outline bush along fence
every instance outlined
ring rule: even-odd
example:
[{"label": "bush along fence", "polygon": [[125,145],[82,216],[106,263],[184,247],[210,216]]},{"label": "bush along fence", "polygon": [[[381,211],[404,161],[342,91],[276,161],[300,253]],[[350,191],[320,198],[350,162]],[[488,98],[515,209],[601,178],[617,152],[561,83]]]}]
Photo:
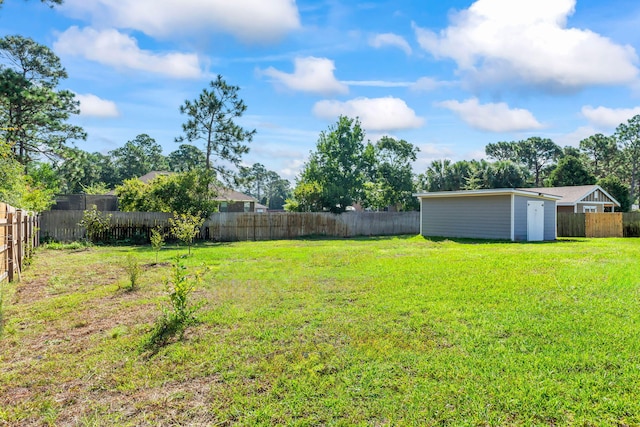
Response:
[{"label": "bush along fence", "polygon": [[631,213],[559,213],[557,217],[557,231],[558,237],[640,237],[640,212],[633,212]]},{"label": "bush along fence", "polygon": [[[419,234],[419,212],[350,212],[339,215],[328,213],[214,213],[204,223],[197,238],[202,240],[225,241],[268,240],[289,239],[310,236],[345,237]],[[158,229],[168,234],[170,213],[137,212],[123,212],[115,211],[102,213],[111,216],[109,230],[101,236],[102,240],[114,242],[123,241],[140,244],[149,242],[151,230]],[[86,238],[86,229],[77,224],[82,220],[83,211],[48,211],[41,214],[40,224],[40,235],[43,240],[68,241],[82,240]]]},{"label": "bush along fence", "polygon": [[10,282],[16,278],[20,278],[25,263],[32,254],[33,249],[39,245],[39,217],[36,213],[21,210],[4,203],[0,203],[0,282],[6,280]]}]

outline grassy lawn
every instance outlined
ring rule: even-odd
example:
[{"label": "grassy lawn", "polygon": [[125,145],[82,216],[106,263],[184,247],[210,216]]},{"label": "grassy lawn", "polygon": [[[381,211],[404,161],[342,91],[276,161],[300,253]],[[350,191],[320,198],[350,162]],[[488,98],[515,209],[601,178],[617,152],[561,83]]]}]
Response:
[{"label": "grassy lawn", "polygon": [[[0,342],[0,425],[271,425],[640,426],[640,239],[585,239],[536,244],[430,241],[417,236],[375,239],[256,242],[196,246],[184,261],[190,271],[202,270],[204,278],[192,297],[202,305],[198,312],[199,323],[187,329],[184,336],[153,353],[141,349],[166,298],[162,278],[171,275],[171,259],[187,249],[162,249],[159,266],[150,247],[93,248],[81,250],[39,250],[20,284],[4,285],[4,328]],[[139,290],[124,292],[127,277],[120,265],[130,252],[144,264]]]}]

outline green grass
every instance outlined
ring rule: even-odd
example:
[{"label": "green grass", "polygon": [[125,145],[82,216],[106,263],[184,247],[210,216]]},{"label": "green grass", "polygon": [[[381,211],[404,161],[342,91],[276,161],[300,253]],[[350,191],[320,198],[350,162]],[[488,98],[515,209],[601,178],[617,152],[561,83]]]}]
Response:
[{"label": "green grass", "polygon": [[[164,304],[163,277],[169,276],[176,249],[162,249],[158,266],[152,248],[100,247],[78,250],[39,250],[20,284],[4,287],[4,332],[0,341],[0,425],[286,425],[567,426],[640,426],[640,241],[636,239],[580,239],[538,244],[433,241],[417,237],[367,239],[252,242],[196,245],[184,262],[190,271],[203,270],[203,280],[191,297],[202,305],[198,312],[199,323],[186,329],[184,337],[150,354],[140,350]],[[136,293],[118,289],[126,274],[118,265],[131,252],[144,267]]]}]

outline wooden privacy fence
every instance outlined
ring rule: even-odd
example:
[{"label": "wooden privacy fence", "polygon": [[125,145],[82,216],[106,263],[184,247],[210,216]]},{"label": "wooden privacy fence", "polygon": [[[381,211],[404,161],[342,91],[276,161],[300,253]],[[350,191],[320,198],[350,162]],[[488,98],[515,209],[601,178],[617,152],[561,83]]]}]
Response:
[{"label": "wooden privacy fence", "polygon": [[20,210],[4,203],[0,203],[0,282],[6,279],[11,282],[16,276],[20,278],[26,256],[30,255],[33,249],[39,245],[38,230],[39,224],[38,219],[38,215],[31,212]]},{"label": "wooden privacy fence", "polygon": [[[557,233],[559,237],[587,237],[591,238],[608,237],[633,237],[632,228],[630,224],[634,214],[612,213],[559,213],[557,216]],[[638,225],[638,231],[640,231],[640,216],[636,216]]]},{"label": "wooden privacy fence", "polygon": [[[351,212],[338,215],[327,213],[214,213],[205,222],[198,237],[202,239],[220,241],[264,240],[288,239],[306,236],[353,237],[358,236],[377,236],[419,233],[419,212]],[[106,238],[112,240],[130,240],[142,242],[148,241],[151,230],[157,228],[168,231],[171,214],[148,212],[103,212],[111,217],[111,228]],[[48,211],[41,214],[40,235],[42,239],[61,241],[72,241],[84,239],[87,231],[78,225],[83,215],[83,211]]]}]

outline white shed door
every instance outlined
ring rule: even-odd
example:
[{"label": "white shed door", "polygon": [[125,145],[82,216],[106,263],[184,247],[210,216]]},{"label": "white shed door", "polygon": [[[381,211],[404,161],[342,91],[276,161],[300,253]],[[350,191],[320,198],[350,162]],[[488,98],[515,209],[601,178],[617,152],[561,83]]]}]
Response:
[{"label": "white shed door", "polygon": [[544,201],[527,201],[527,241],[540,241],[544,240]]}]

